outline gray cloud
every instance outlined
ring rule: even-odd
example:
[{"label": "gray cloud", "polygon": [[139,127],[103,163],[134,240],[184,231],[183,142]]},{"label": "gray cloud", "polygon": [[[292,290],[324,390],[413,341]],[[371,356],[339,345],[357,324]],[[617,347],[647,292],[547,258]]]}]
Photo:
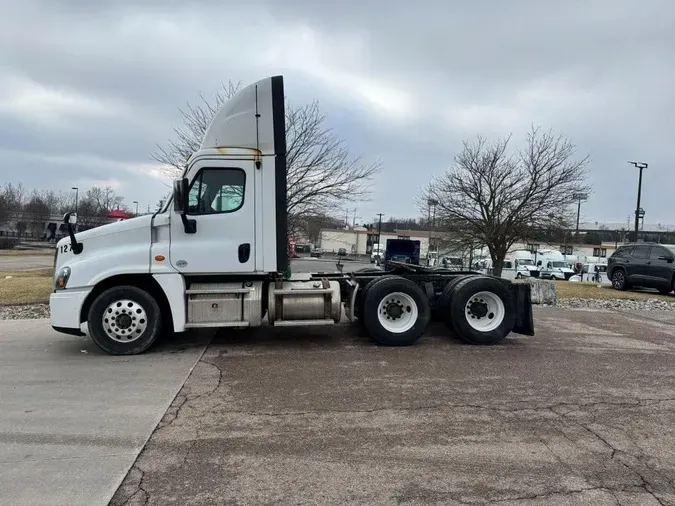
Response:
[{"label": "gray cloud", "polygon": [[357,214],[368,220],[378,211],[393,215],[416,215],[414,192],[448,165],[464,137],[513,134],[518,142],[532,122],[565,132],[592,160],[590,181],[595,193],[583,210],[589,220],[623,221],[634,207],[637,174],[625,161],[637,158],[651,163],[645,178],[643,200],[649,222],[675,223],[670,202],[675,173],[671,168],[670,135],[675,126],[675,32],[675,6],[668,2],[595,1],[591,2],[482,1],[460,4],[430,0],[412,3],[404,1],[338,2],[251,0],[243,7],[232,1],[124,0],[106,2],[29,0],[5,4],[0,22],[0,170],[4,181],[23,179],[32,186],[67,189],[77,181],[116,180],[127,199],[154,202],[167,190],[160,180],[142,174],[152,168],[150,157],[156,142],[164,142],[179,119],[178,108],[202,92],[210,96],[227,79],[246,83],[269,74],[284,73],[288,96],[297,103],[320,98],[330,124],[359,154],[384,160],[385,169],[378,179],[372,202],[361,204]]}]

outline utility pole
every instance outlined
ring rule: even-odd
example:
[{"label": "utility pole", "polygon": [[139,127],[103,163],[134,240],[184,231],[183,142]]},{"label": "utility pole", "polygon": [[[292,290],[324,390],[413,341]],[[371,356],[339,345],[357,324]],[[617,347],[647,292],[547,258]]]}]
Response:
[{"label": "utility pole", "polygon": [[639,162],[629,161],[628,163],[633,165],[639,169],[639,179],[638,184],[637,203],[635,213],[634,229],[635,237],[635,242],[637,242],[638,238],[639,229],[640,213],[642,210],[642,217],[644,217],[644,212],[641,208],[641,197],[642,175],[643,170],[647,168],[648,164],[643,162]]},{"label": "utility pole", "polygon": [[577,242],[579,239],[579,234],[580,216],[580,212],[581,202],[586,200],[589,196],[585,193],[573,193],[573,198],[578,201],[578,208],[576,224],[576,233],[575,233]]},{"label": "utility pole", "polygon": [[356,216],[357,208],[355,208],[353,209],[353,213],[352,228],[354,228],[355,227],[357,215]]},{"label": "utility pole", "polygon": [[381,245],[381,231],[382,219],[383,213],[378,213],[377,216],[379,217],[378,228],[378,237],[377,244],[380,245]]},{"label": "utility pole", "polygon": [[135,216],[139,216],[138,215],[139,202],[137,201],[133,201],[132,203],[136,204]]}]

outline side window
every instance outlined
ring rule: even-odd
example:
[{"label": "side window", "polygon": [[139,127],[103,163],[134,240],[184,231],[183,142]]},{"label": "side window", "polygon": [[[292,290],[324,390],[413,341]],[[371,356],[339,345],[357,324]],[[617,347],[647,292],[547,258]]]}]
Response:
[{"label": "side window", "polygon": [[650,258],[650,260],[657,260],[661,256],[666,256],[666,257],[670,256],[669,251],[662,247],[653,246],[651,249]]},{"label": "side window", "polygon": [[193,215],[226,213],[233,212],[241,208],[244,202],[246,175],[243,170],[235,168],[224,169],[220,168],[206,168],[201,170],[192,183],[189,194],[189,205],[188,214]]},{"label": "side window", "polygon": [[513,267],[513,265],[511,261],[505,261],[504,264],[503,268],[506,269],[512,269]]},{"label": "side window", "polygon": [[633,249],[632,256],[635,258],[641,259],[645,259],[649,258],[649,247],[647,246],[635,246]]}]

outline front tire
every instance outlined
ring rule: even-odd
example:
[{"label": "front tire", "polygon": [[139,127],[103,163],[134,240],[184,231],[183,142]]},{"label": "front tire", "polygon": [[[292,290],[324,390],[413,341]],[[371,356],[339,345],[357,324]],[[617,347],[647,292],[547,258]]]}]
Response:
[{"label": "front tire", "polygon": [[419,339],[426,330],[430,321],[431,313],[429,302],[425,293],[417,284],[407,279],[396,276],[381,278],[374,283],[368,289],[363,306],[363,321],[366,329],[371,338],[380,344],[388,346],[409,346]]},{"label": "front tire", "polygon": [[99,295],[92,304],[88,314],[88,325],[92,340],[105,352],[112,355],[132,355],[142,353],[152,345],[160,334],[162,326],[161,311],[157,302],[150,294],[139,288],[132,286],[121,286],[108,289]]},{"label": "front tire", "polygon": [[459,338],[468,343],[479,345],[492,345],[501,341],[512,331],[515,324],[515,314],[511,294],[505,285],[500,281],[492,278],[482,277],[469,277],[461,281],[455,286],[449,311],[453,326]]}]

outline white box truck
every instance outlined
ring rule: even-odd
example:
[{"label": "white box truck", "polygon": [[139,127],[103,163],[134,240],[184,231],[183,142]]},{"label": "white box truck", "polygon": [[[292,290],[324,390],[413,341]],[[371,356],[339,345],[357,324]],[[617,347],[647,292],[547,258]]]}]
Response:
[{"label": "white box truck", "polygon": [[161,334],[199,328],[229,328],[325,324],[340,323],[344,312],[348,321],[361,323],[375,342],[385,345],[411,345],[425,332],[432,316],[445,321],[455,335],[472,344],[494,344],[512,332],[533,336],[534,330],[529,286],[471,272],[459,272],[391,262],[386,269],[367,268],[355,273],[308,274],[288,277],[289,264],[286,207],[286,143],[283,77],[275,76],[258,81],[241,90],[221,107],[207,130],[199,150],[190,157],[182,176],[174,182],[172,197],[161,211],[74,234],[75,215],[64,216],[70,234],[56,245],[54,290],[50,298],[51,326],[65,334],[84,335],[83,328],[100,348],[113,355],[139,354],[148,348]]}]

